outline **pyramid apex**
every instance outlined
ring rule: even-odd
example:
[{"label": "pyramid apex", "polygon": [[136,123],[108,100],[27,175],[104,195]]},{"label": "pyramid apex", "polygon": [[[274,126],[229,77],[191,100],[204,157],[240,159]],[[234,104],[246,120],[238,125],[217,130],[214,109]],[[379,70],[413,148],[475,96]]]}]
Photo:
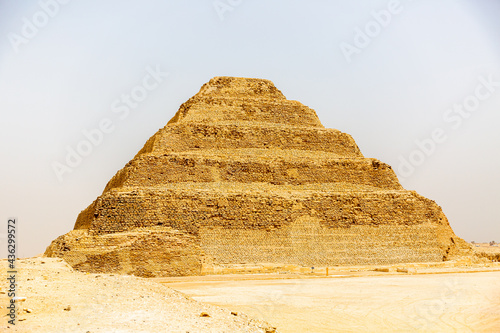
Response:
[{"label": "pyramid apex", "polygon": [[180,122],[196,122],[211,123],[234,122],[270,123],[295,126],[323,127],[314,110],[296,101],[287,100],[280,90],[276,88],[272,81],[266,79],[218,76],[213,78],[202,86],[198,93],[182,104],[173,118],[169,121],[168,125]]},{"label": "pyramid apex", "polygon": [[285,99],[285,96],[277,89],[272,81],[266,79],[223,76],[215,76],[208,82],[203,85],[197,95],[210,95],[216,97],[238,97],[253,98],[276,99]]}]

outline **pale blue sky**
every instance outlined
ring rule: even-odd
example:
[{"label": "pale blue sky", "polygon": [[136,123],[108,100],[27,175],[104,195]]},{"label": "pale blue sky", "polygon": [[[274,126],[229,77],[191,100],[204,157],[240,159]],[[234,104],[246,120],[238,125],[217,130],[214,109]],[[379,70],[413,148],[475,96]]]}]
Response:
[{"label": "pale blue sky", "polygon": [[[436,201],[443,209],[457,235],[469,241],[500,241],[500,218],[497,211],[500,199],[500,130],[500,2],[487,0],[351,1],[266,1],[262,0],[180,1],[125,1],[65,0],[66,5],[52,0],[21,2],[0,0],[0,109],[2,113],[1,132],[1,219],[16,215],[20,219],[19,238],[20,256],[29,256],[43,252],[52,239],[72,229],[78,213],[89,205],[102,191],[108,180],[131,159],[156,130],[164,126],[182,104],[212,77],[224,75],[271,79],[287,98],[297,100],[315,109],[324,125],[351,134],[366,157],[375,157],[391,165],[397,171],[404,186]],[[81,131],[94,129],[107,117],[114,127],[79,165],[58,179],[51,165],[56,161],[64,164],[68,146],[75,149],[85,138]],[[170,74],[122,119],[112,109],[112,103],[137,87],[150,70],[157,68]],[[428,156],[419,151],[415,142],[429,139],[438,127],[446,138]],[[402,158],[409,160],[425,156],[411,174],[399,172]],[[473,109],[467,117],[446,111],[465,102]],[[340,47],[347,44],[357,48],[357,53],[347,58]],[[390,22],[377,23],[373,12],[390,14]],[[363,46],[358,32],[367,30],[372,37]],[[40,25],[37,32],[29,31],[29,24]],[[227,8],[232,9],[218,13],[214,4]],[[47,6],[53,17],[42,11]]]}]

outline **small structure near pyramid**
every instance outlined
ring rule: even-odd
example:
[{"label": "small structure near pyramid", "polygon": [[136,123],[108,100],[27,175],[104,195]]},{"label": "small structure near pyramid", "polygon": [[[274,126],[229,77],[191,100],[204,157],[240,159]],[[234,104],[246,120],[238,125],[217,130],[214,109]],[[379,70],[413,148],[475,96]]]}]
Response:
[{"label": "small structure near pyramid", "polygon": [[322,126],[314,110],[296,101],[289,101],[269,80],[226,77],[215,77],[203,86],[199,92],[183,104],[167,125],[150,138],[136,156],[110,180],[101,196],[79,214],[73,230],[53,241],[44,254],[63,258],[76,269],[91,272],[114,272],[148,277],[194,275],[217,272],[243,265],[294,265],[299,266],[358,265],[444,261],[468,249],[466,243],[455,235],[441,209],[436,203],[402,187],[390,166],[372,158],[365,158],[350,135]]}]

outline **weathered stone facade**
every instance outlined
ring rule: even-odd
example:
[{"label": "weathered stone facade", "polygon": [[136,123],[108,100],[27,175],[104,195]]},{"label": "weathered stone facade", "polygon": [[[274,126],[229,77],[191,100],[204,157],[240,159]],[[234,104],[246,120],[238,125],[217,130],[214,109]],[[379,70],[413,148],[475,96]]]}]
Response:
[{"label": "weathered stone facade", "polygon": [[440,207],[433,201],[403,189],[391,167],[375,159],[364,158],[351,136],[336,130],[324,128],[313,110],[296,101],[289,101],[267,80],[224,77],[216,77],[202,87],[200,92],[183,104],[169,123],[148,140],[142,150],[109,181],[102,195],[78,216],[74,230],[58,238],[47,248],[46,255],[62,257],[77,269],[93,272],[114,272],[148,276],[173,276],[201,274],[218,265],[257,264],[316,266],[441,261],[469,251],[467,244],[455,235]]}]

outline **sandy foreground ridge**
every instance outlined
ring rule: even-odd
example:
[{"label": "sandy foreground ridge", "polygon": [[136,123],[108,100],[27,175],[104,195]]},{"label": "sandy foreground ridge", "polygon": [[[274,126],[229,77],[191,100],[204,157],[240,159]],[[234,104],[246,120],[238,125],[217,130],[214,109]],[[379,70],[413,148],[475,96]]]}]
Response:
[{"label": "sandy foreground ridge", "polygon": [[[18,295],[28,298],[22,304],[16,325],[9,325],[7,316],[9,300],[6,290],[7,283],[3,283],[0,296],[1,332],[45,332],[49,333],[70,332],[183,332],[274,332],[271,326],[265,322],[252,319],[241,313],[232,314],[230,310],[196,301],[185,295],[161,284],[142,278],[124,275],[82,273],[75,271],[61,259],[36,257],[17,261]],[[6,282],[7,261],[1,260],[1,280]]]},{"label": "sandy foreground ridge", "polygon": [[[27,297],[21,305],[16,325],[9,325],[7,283],[3,284],[0,293],[0,332],[183,332],[395,332],[500,332],[500,263],[474,260],[380,266],[331,267],[329,277],[320,267],[313,273],[259,274],[230,274],[146,279],[129,275],[84,273],[73,270],[62,258],[35,257],[17,260],[17,295]],[[2,281],[6,281],[7,263],[5,259],[0,261]]]}]

